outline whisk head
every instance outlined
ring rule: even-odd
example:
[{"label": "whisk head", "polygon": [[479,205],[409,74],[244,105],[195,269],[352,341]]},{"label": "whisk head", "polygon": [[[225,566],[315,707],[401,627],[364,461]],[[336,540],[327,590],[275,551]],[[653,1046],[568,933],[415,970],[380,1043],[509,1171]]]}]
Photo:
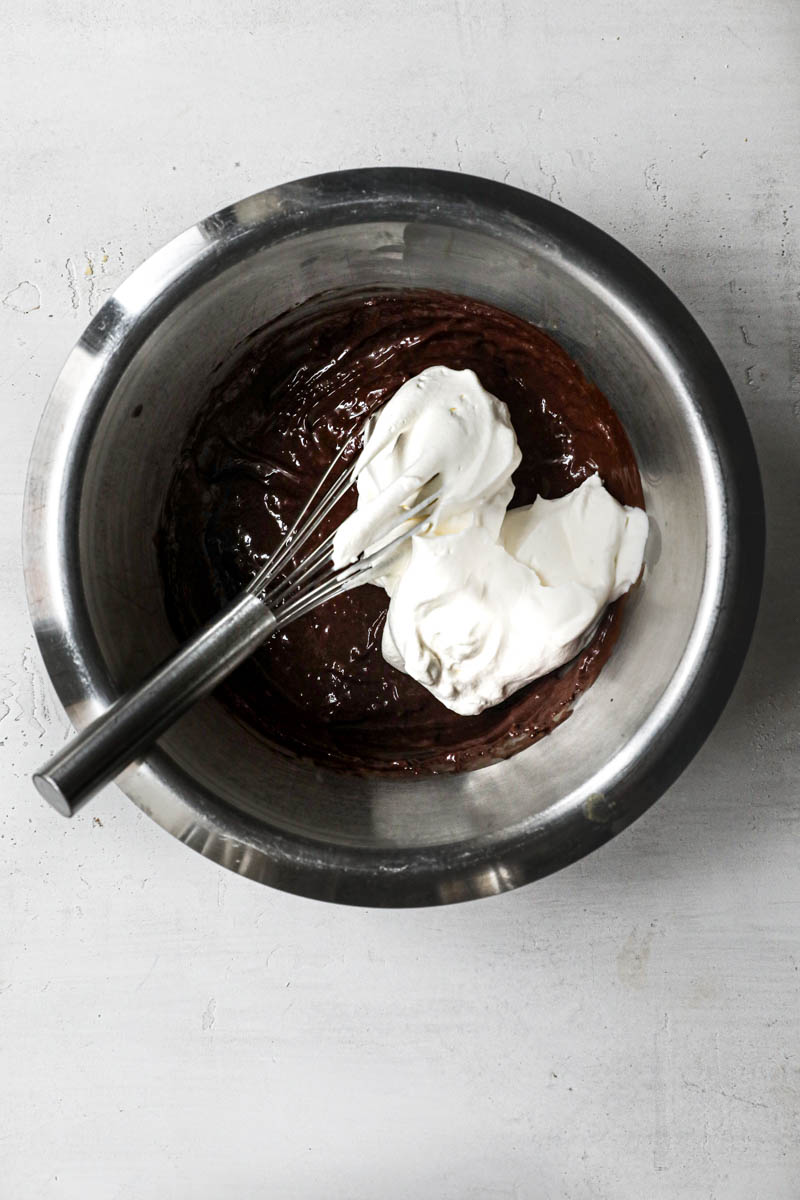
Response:
[{"label": "whisk head", "polygon": [[343,469],[342,461],[352,443],[352,436],[343,444],[276,551],[246,588],[248,592],[259,595],[265,604],[279,616],[281,626],[299,618],[326,601],[352,588],[367,582],[403,543],[426,529],[426,521],[442,491],[435,487],[437,477],[424,481],[397,511],[397,520],[351,562],[336,566],[333,560],[333,548],[336,531],[331,532],[303,559],[296,561],[298,554],[358,478],[359,461]]}]

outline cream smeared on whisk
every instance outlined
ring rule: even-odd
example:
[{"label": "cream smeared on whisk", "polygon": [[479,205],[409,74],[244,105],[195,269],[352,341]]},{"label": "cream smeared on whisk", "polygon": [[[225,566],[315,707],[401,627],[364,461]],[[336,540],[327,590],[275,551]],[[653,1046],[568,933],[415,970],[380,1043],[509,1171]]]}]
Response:
[{"label": "cream smeared on whisk", "polygon": [[[339,529],[334,542],[334,562],[338,565],[352,559],[390,530],[398,530],[398,516],[428,492],[441,494],[423,520],[429,534],[457,533],[471,526],[484,526],[496,541],[514,489],[510,478],[522,459],[506,405],[484,389],[473,371],[434,366],[405,382],[366,427],[364,447],[353,469],[357,475],[358,507]],[[410,546],[404,546],[379,580],[390,594],[409,561]]]}]

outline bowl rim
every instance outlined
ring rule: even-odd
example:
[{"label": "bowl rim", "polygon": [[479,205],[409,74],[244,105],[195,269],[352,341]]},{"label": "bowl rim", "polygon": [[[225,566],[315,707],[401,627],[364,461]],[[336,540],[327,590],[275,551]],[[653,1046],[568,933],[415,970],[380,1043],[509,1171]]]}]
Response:
[{"label": "bowl rim", "polygon": [[103,304],[67,357],[42,414],[30,459],[23,508],[23,562],[29,609],[46,670],[74,726],[82,729],[116,696],[87,625],[80,588],[70,584],[69,563],[76,563],[81,468],[103,405],[138,348],[180,296],[213,273],[223,251],[245,254],[255,239],[276,241],[300,231],[368,219],[401,221],[438,208],[458,209],[463,222],[486,210],[568,244],[588,269],[613,280],[628,302],[647,315],[647,327],[687,363],[702,386],[702,419],[712,441],[725,521],[714,607],[707,615],[702,652],[684,685],[668,728],[660,728],[610,788],[575,812],[543,822],[534,819],[493,839],[408,850],[351,848],[287,835],[228,807],[200,788],[159,748],[118,778],[117,785],[162,827],[215,862],[248,877],[303,896],[349,904],[400,907],[447,903],[500,893],[559,870],[600,846],[640,816],[682,772],[715,725],[739,675],[751,638],[761,592],[765,545],[765,515],[760,475],[749,427],[730,377],[700,326],[663,280],[613,237],[557,204],[507,184],[460,173],[412,167],[378,167],[329,172],[266,189],[218,211],[181,234],[146,259]]}]

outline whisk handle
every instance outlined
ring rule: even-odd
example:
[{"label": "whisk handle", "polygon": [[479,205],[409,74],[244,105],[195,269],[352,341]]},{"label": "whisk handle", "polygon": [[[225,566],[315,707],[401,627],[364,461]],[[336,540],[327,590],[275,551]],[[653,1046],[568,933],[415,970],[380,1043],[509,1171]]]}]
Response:
[{"label": "whisk handle", "polygon": [[220,614],[132,691],[115,703],[32,776],[39,793],[64,816],[72,816],[95,792],[138,758],[193,704],[208,694],[275,630],[278,623],[274,613],[256,596],[246,592],[222,610]]}]

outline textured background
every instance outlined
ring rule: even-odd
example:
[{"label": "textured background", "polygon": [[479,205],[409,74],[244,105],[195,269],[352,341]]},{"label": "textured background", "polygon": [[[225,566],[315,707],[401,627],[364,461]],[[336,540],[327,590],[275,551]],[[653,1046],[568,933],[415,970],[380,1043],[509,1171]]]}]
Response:
[{"label": "textured background", "polygon": [[[488,2],[477,0],[293,0],[135,0],[6,0],[0,59],[0,395],[4,468],[0,485],[0,913],[0,1197],[123,1200],[282,1196],[292,1200],[398,1198],[795,1200],[800,1193],[800,920],[797,479],[799,437],[800,8],[793,0]],[[24,470],[38,418],[63,358],[102,298],[156,246],[217,207],[265,186],[315,171],[378,163],[438,166],[488,175],[554,198],[615,234],[664,276],[709,332],[743,398],[763,465],[770,526],[766,587],[756,638],[742,679],[721,723],[690,769],[650,813],[613,844],[558,876],[503,898],[445,910],[394,912],[338,909],[264,890],[196,857],[148,821],[113,787],[71,824],[45,809],[28,784],[29,771],[64,740],[66,723],[43,678],[26,615],[18,548]]]}]

